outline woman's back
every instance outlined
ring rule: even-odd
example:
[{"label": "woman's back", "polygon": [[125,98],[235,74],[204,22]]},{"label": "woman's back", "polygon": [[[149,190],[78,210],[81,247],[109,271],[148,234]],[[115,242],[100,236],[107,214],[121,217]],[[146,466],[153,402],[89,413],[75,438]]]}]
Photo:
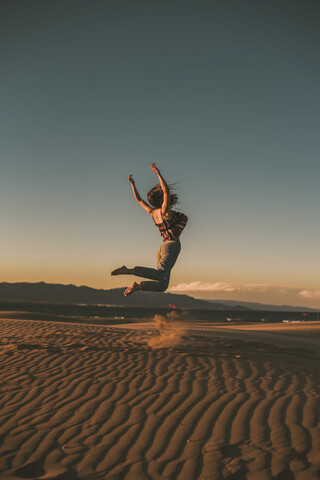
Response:
[{"label": "woman's back", "polygon": [[162,237],[164,241],[174,240],[179,238],[182,232],[185,227],[188,220],[187,216],[180,212],[178,212],[169,209],[167,213],[163,214],[160,209],[155,209],[152,213],[153,220],[158,228]]}]

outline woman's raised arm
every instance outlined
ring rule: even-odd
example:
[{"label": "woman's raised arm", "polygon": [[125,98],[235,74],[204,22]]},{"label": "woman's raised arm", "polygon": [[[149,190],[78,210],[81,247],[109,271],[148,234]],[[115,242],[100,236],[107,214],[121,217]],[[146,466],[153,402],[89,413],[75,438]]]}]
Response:
[{"label": "woman's raised arm", "polygon": [[161,209],[162,214],[166,214],[168,211],[170,207],[170,191],[169,187],[164,179],[161,174],[159,170],[153,162],[150,166],[151,170],[157,174],[163,193],[163,201]]},{"label": "woman's raised arm", "polygon": [[152,215],[153,208],[144,201],[141,197],[135,185],[135,183],[132,177],[132,175],[130,175],[129,174],[128,179],[131,184],[134,196],[136,200],[148,214]]}]

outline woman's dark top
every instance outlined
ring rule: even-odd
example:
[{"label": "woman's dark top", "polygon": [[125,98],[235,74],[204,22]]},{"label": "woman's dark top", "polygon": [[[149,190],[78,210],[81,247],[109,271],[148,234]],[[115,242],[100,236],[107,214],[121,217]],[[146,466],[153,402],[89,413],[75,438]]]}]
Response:
[{"label": "woman's dark top", "polygon": [[[188,218],[187,216],[180,212],[172,211],[171,209],[171,216],[170,220],[163,218],[163,216],[160,208],[160,215],[162,219],[161,223],[155,223],[159,230],[162,237],[163,237],[163,241],[175,240],[178,239],[186,225]],[[153,218],[154,213],[158,210],[155,210],[151,213]]]}]

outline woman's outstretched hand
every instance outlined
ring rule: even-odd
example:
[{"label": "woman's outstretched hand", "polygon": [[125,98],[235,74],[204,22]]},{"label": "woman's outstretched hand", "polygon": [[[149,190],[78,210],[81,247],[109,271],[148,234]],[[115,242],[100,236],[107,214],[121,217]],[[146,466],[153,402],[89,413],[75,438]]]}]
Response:
[{"label": "woman's outstretched hand", "polygon": [[128,179],[131,184],[134,184],[134,179],[133,179],[131,174],[130,176],[129,174]]},{"label": "woman's outstretched hand", "polygon": [[152,163],[150,166],[151,170],[157,174],[161,173],[160,172],[158,168],[156,167],[155,163]]}]

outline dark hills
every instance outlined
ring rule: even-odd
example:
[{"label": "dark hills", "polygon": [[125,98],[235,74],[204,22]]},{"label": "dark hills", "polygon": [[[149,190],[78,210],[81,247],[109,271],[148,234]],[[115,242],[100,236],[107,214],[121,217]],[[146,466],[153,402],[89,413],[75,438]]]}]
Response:
[{"label": "dark hills", "polygon": [[72,304],[99,304],[148,307],[168,307],[168,304],[173,304],[179,308],[184,308],[214,310],[218,309],[222,311],[225,307],[224,305],[212,303],[205,300],[201,300],[185,295],[166,293],[137,292],[133,295],[125,298],[123,294],[125,288],[119,288],[106,290],[102,289],[96,289],[85,286],[40,283],[10,283],[4,282],[0,284],[0,301],[38,302]]},{"label": "dark hills", "polygon": [[167,308],[170,303],[179,308],[184,308],[210,310],[225,310],[246,311],[250,310],[261,311],[316,311],[310,308],[284,305],[280,306],[241,301],[221,300],[204,300],[194,298],[188,295],[168,293],[138,292],[128,297],[123,296],[125,288],[107,289],[109,290],[91,288],[86,286],[81,286],[57,284],[49,284],[44,282],[34,283],[12,283],[2,282],[0,285],[0,302],[13,302],[71,304],[95,304],[125,306]]}]

